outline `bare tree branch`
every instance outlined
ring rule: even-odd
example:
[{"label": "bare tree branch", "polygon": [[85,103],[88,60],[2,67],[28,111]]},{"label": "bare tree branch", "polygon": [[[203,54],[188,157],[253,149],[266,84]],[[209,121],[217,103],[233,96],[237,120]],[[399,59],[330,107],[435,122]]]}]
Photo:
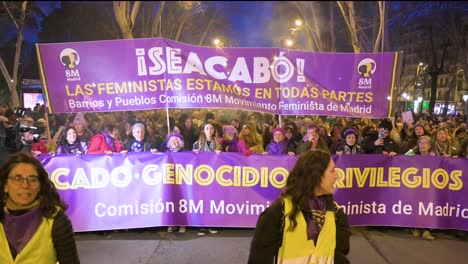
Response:
[{"label": "bare tree branch", "polygon": [[16,20],[6,4],[5,0],[4,2],[3,0],[2,2],[9,16],[12,20],[14,23],[17,30],[19,29],[19,26]]},{"label": "bare tree branch", "polygon": [[[337,1],[338,5],[345,21],[348,27],[352,46],[355,53],[361,53],[362,49],[357,36],[356,25],[355,17],[354,12],[354,5],[352,1],[345,2],[341,1]],[[348,13],[346,13],[344,5],[347,5],[348,11]]]},{"label": "bare tree branch", "polygon": [[152,31],[151,36],[156,36],[160,37],[162,35],[161,28],[162,15],[165,7],[166,1],[160,1],[158,11],[152,25]]},{"label": "bare tree branch", "polygon": [[373,52],[378,52],[380,43],[382,40],[382,32],[384,25],[384,11],[383,2],[381,1],[378,2],[379,8],[380,26],[379,25],[378,33],[375,43],[374,42]]}]

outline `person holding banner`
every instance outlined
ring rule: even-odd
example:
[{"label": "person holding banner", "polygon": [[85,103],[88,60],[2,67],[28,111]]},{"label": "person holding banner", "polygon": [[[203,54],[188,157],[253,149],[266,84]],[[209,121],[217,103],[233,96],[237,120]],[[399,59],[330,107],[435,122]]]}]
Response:
[{"label": "person holding banner", "polygon": [[[166,146],[167,152],[180,152],[184,151],[184,139],[183,137],[180,133],[174,132],[170,134],[169,134],[166,141]],[[175,226],[170,226],[167,228],[167,232],[170,233],[174,232],[177,227]],[[186,231],[186,227],[184,226],[180,226],[179,229],[179,233],[185,233]]]},{"label": "person holding banner", "polygon": [[239,139],[237,130],[234,126],[230,125],[224,125],[223,128],[223,137],[220,143],[222,147],[222,151],[227,152],[236,152],[243,153],[247,156],[251,154],[251,152],[248,148],[246,144],[243,140]]},{"label": "person holding banner", "polygon": [[119,132],[117,128],[114,124],[108,122],[104,124],[101,132],[93,136],[90,141],[88,150],[87,154],[105,154],[109,156],[112,156],[114,152],[120,152],[125,148],[119,139]]},{"label": "person holding banner", "polygon": [[[433,145],[430,137],[425,135],[424,135],[420,137],[419,138],[417,142],[417,147],[413,149],[410,149],[405,155],[409,156],[420,155],[428,155],[433,156],[437,155],[433,152]],[[422,234],[422,238],[429,240],[434,240],[435,239],[431,233],[429,229],[421,229],[415,228],[411,230],[411,232],[414,236],[418,237]]]},{"label": "person holding banner", "polygon": [[306,260],[316,260],[312,263],[333,263],[337,264],[348,263],[347,255],[350,249],[350,230],[346,214],[333,199],[334,184],[338,176],[335,170],[335,164],[329,153],[323,150],[304,151],[289,174],[284,191],[277,200],[262,213],[259,217],[251,244],[248,264],[265,263],[281,263],[285,262],[304,263],[311,263]]},{"label": "person holding banner", "polygon": [[266,152],[264,152],[264,154],[275,155],[280,155],[287,154],[292,156],[295,155],[294,150],[293,148],[288,149],[288,141],[285,140],[285,132],[283,128],[274,128],[272,132],[273,136],[273,140],[266,146]]},{"label": "person holding banner", "polygon": [[79,156],[86,153],[86,152],[88,148],[87,144],[85,142],[81,142],[78,138],[76,130],[74,127],[70,127],[65,130],[65,133],[63,133],[59,142],[59,145],[57,149],[55,154],[73,154]]},{"label": "person holding banner", "polygon": [[69,264],[80,263],[71,222],[65,213],[67,206],[60,198],[53,183],[49,180],[47,171],[43,167],[40,162],[28,154],[18,153],[11,156],[7,162],[0,170],[0,194],[2,198],[0,202],[1,209],[0,214],[0,263],[33,263],[48,264],[65,263]]},{"label": "person holding banner", "polygon": [[221,146],[218,141],[218,135],[214,125],[212,121],[207,121],[201,126],[201,130],[199,138],[194,144],[193,146],[193,150],[197,153],[200,151],[206,151],[215,152],[219,154],[221,151]]},{"label": "person holding banner", "polygon": [[[201,126],[201,130],[199,138],[193,145],[193,151],[197,153],[203,151],[216,152],[218,155],[221,151],[221,146],[218,141],[218,135],[212,120],[208,120]],[[218,230],[211,228],[207,228],[202,227],[197,234],[201,236],[206,235],[207,231],[213,234],[219,233]]]},{"label": "person holding banner", "polygon": [[262,154],[264,151],[263,143],[263,139],[261,135],[257,132],[255,125],[255,124],[249,121],[242,126],[242,129],[239,135],[239,138],[244,141],[245,141],[250,151],[251,151],[258,154]]},{"label": "person holding banner", "polygon": [[337,155],[348,154],[362,154],[365,152],[364,151],[358,143],[359,133],[355,128],[349,127],[345,127],[341,132],[341,138],[345,140],[344,141],[342,140],[338,143],[336,149],[336,153]]},{"label": "person holding banner", "polygon": [[136,122],[132,127],[132,136],[125,146],[125,149],[121,151],[121,155],[125,155],[129,152],[142,152],[151,151],[149,152],[154,153],[158,152],[158,150],[159,146],[158,146],[149,140],[145,137],[145,125],[140,122]]}]

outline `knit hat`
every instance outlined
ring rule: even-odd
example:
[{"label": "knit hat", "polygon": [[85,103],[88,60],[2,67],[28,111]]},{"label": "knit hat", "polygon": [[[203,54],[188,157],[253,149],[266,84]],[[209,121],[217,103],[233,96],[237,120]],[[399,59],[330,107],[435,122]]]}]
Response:
[{"label": "knit hat", "polygon": [[224,125],[223,128],[223,133],[231,135],[237,135],[238,133],[237,129],[233,126],[229,125]]},{"label": "knit hat", "polygon": [[172,137],[177,137],[182,141],[184,141],[184,139],[182,135],[176,132],[174,132],[172,133],[167,136],[167,141],[166,139],[167,143]]},{"label": "knit hat", "polygon": [[347,135],[352,134],[354,134],[356,137],[357,138],[359,134],[359,132],[355,129],[351,127],[346,127],[341,131],[341,135],[342,139],[345,139]]},{"label": "knit hat", "polygon": [[88,125],[88,124],[84,116],[80,111],[79,113],[77,113],[73,121],[73,125],[80,124],[81,124],[85,127],[89,126]]},{"label": "knit hat", "polygon": [[272,136],[273,135],[277,132],[279,131],[280,132],[284,135],[282,136],[285,136],[285,130],[283,128],[277,127],[279,128],[275,128],[272,132]]}]

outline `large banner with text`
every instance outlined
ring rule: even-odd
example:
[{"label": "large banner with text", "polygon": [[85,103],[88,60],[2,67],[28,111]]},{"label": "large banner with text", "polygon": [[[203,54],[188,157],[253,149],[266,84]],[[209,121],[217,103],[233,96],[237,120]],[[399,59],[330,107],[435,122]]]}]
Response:
[{"label": "large banner with text", "polygon": [[274,48],[220,48],[196,46],[160,38],[135,39],[61,43],[37,44],[36,48],[39,59],[41,77],[51,113],[84,112],[102,112],[172,108],[225,108],[242,109],[282,115],[327,115],[380,118],[387,117],[391,103],[387,98],[393,89],[400,66],[401,53],[333,53],[311,52]]},{"label": "large banner with text", "polygon": [[[180,152],[182,153],[130,153],[126,156],[84,155],[80,157],[69,155],[51,157],[47,155],[39,156],[61,196],[69,205],[67,212],[72,221],[75,231],[107,230],[176,225],[222,227],[255,227],[259,214],[277,198],[285,184],[289,170],[294,166],[298,156],[282,156],[244,155],[237,153]],[[468,169],[467,158],[452,159],[440,157],[412,156],[362,155],[333,156],[336,164],[338,176],[335,198],[349,216],[350,224],[356,226],[362,225],[418,227],[468,230],[468,202],[466,173]]]}]

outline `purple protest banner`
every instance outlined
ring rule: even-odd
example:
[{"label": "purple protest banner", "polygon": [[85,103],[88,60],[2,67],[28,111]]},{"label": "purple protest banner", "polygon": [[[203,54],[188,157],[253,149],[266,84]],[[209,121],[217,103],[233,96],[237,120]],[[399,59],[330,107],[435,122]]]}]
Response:
[{"label": "purple protest banner", "polygon": [[[236,153],[219,153],[202,152],[198,154],[191,152],[175,153],[130,153],[126,156],[84,155],[80,157],[67,155],[52,157],[42,154],[40,158],[61,196],[69,205],[68,213],[76,231],[108,230],[172,225],[226,227],[255,227],[259,214],[275,200],[281,192],[290,169],[294,166],[297,156],[272,156],[254,155],[246,156]],[[468,197],[464,188],[468,182],[463,175],[468,169],[467,159],[450,159],[439,157],[370,155],[346,155],[333,157],[336,163],[338,176],[335,198],[349,216],[351,225],[370,225],[459,229],[468,230]]]},{"label": "purple protest banner", "polygon": [[232,108],[286,115],[307,114],[381,118],[387,117],[391,103],[387,98],[393,89],[400,66],[400,53],[321,53],[272,48],[216,48],[196,46],[160,38],[116,40],[42,44],[37,45],[41,76],[48,101],[50,113],[85,112],[102,112],[172,108]]}]

